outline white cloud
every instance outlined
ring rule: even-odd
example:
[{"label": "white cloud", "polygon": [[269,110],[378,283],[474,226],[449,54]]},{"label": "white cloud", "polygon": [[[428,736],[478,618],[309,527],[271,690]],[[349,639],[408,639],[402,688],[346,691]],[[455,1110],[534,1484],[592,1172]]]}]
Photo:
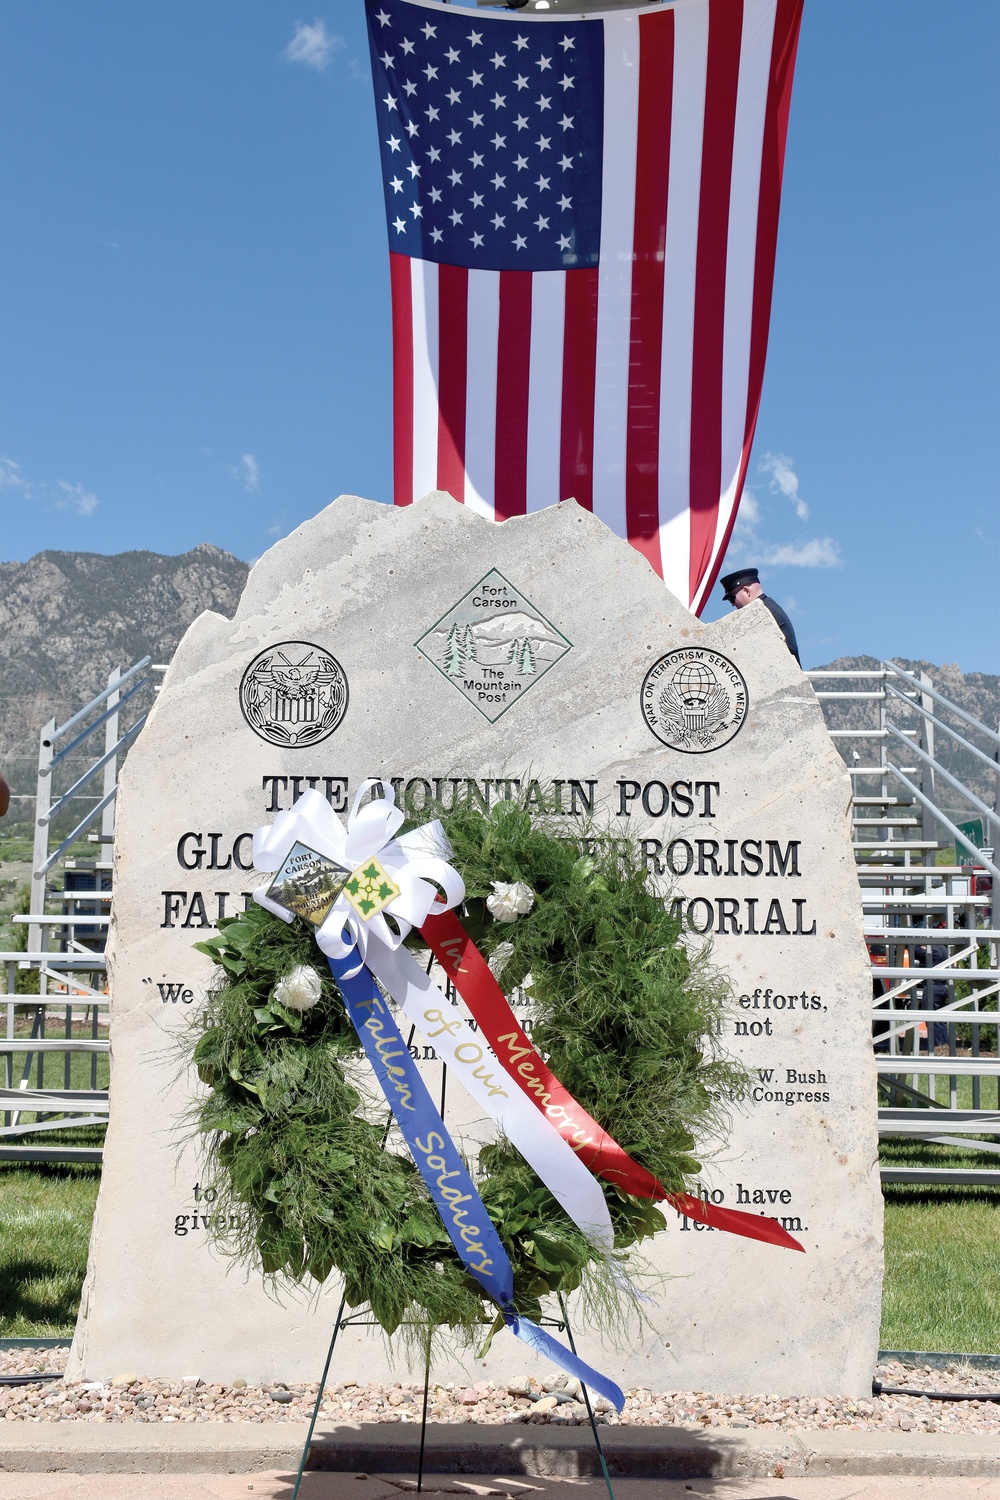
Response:
[{"label": "white cloud", "polygon": [[82,517],[91,517],[99,504],[97,496],[79,483],[74,484],[61,480],[54,485],[44,482],[35,482],[28,479],[17,462],[5,457],[0,457],[0,492],[7,492],[29,502],[40,502],[46,510],[72,511]]},{"label": "white cloud", "polygon": [[776,567],[800,567],[811,568],[840,566],[841,560],[838,544],[830,537],[812,539],[801,543],[788,543],[770,547],[761,556],[760,560],[764,565]]},{"label": "white cloud", "polygon": [[801,520],[807,519],[809,515],[808,505],[801,497],[799,491],[799,480],[794,468],[794,460],[786,455],[766,453],[760,462],[759,471],[770,476],[770,487],[772,492],[781,494],[794,503],[797,518]]},{"label": "white cloud", "polygon": [[[747,486],[744,490],[724,564],[724,572],[740,566],[819,568],[841,566],[839,544],[829,536],[784,542],[766,539],[777,514],[775,504],[768,504],[767,497]],[[799,494],[799,481],[792,459],[786,455],[767,453],[758,465],[758,472],[768,477],[768,492],[793,503],[798,520],[805,521],[809,515],[809,507]],[[784,529],[779,515],[779,531]]]},{"label": "white cloud", "polygon": [[745,488],[739,506],[735,528],[737,532],[751,533],[759,523],[761,518],[760,507],[755,495],[749,488]]},{"label": "white cloud", "polygon": [[[766,540],[768,509],[748,486],[742,496],[736,522],[726,554],[723,572],[743,565],[814,568],[840,566],[841,558],[838,543],[829,536],[801,541],[780,542]],[[791,466],[791,461],[779,456],[768,455],[759,467],[773,474],[770,489],[794,500],[801,519],[808,515],[808,508],[797,496],[798,481]]]},{"label": "white cloud", "polygon": [[749,487],[745,487],[738,508],[735,524],[725,556],[725,566],[727,570],[753,560],[760,548],[758,529],[762,518],[760,505],[754,493]]},{"label": "white cloud", "polygon": [[20,466],[12,460],[5,458],[0,458],[0,490],[17,490],[23,492],[29,488],[21,473]]},{"label": "white cloud", "polygon": [[75,510],[77,514],[83,517],[90,517],[97,508],[98,502],[95,494],[86,490],[81,483],[71,484],[65,481],[59,481],[57,487],[62,493],[54,499],[55,508],[63,510]]},{"label": "white cloud", "polygon": [[258,486],[260,475],[260,466],[252,453],[247,453],[242,456],[241,462],[245,486],[248,491],[254,491]]},{"label": "white cloud", "polygon": [[290,62],[303,64],[320,72],[325,71],[334,55],[346,46],[344,38],[328,30],[324,19],[318,18],[311,24],[298,22],[291,40],[286,47],[283,55]]}]

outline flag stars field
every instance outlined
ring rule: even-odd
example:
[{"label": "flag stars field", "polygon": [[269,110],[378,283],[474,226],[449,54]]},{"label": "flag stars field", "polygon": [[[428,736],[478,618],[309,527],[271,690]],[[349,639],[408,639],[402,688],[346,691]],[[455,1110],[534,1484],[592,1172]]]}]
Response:
[{"label": "flag stars field", "polygon": [[[411,208],[409,217],[388,211],[392,250],[452,264],[466,264],[472,247],[472,265],[499,270],[523,264],[528,251],[533,271],[595,264],[600,212],[600,119],[579,131],[576,117],[565,111],[555,119],[556,91],[563,97],[603,71],[602,49],[581,37],[580,47],[568,30],[520,31],[497,47],[486,30],[465,31],[459,16],[446,18],[432,28],[414,26],[413,14],[397,3],[384,3],[374,14],[380,45],[372,44],[378,106],[382,127],[383,155],[402,156],[412,180],[421,175],[418,213]],[[574,191],[563,195],[558,233],[541,200],[551,187],[551,177],[536,170],[553,148],[553,125],[571,147],[562,151],[560,170],[574,180]],[[482,193],[461,197],[464,172],[484,166],[487,149],[494,165],[491,181],[495,201],[487,211]],[[500,126],[478,150],[466,136],[485,127],[486,113],[492,113]],[[554,55],[560,46],[564,55],[572,49],[578,66],[557,76]],[[511,214],[524,213],[525,229],[513,238],[506,232]],[[388,203],[399,191],[400,173],[386,173]],[[483,89],[482,104],[462,113],[467,94]],[[548,75],[552,91],[534,93],[531,80]],[[527,185],[514,193],[512,174],[524,173]],[[501,85],[486,95],[487,73]],[[514,90],[518,109],[508,116]],[[472,214],[477,221],[467,226],[462,217]]]}]

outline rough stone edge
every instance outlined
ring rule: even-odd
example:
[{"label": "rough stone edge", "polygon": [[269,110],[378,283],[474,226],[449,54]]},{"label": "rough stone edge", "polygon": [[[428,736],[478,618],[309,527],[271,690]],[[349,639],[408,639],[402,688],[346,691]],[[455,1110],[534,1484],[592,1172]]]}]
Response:
[{"label": "rough stone edge", "polygon": [[[603,1429],[602,1438],[610,1471],[615,1477],[689,1479],[876,1476],[1000,1477],[1000,1453],[995,1434],[918,1434],[821,1432],[806,1429],[769,1433],[731,1431],[713,1433],[674,1428],[650,1429]],[[7,1423],[0,1439],[0,1472],[129,1473],[246,1473],[297,1467],[307,1430],[305,1423],[117,1424],[73,1424],[51,1432],[34,1423],[15,1428]],[[428,1427],[426,1461],[429,1473],[508,1474],[569,1478],[592,1477],[600,1472],[591,1436],[586,1428],[478,1427],[463,1425]],[[320,1432],[312,1444],[308,1468],[331,1472],[406,1473],[415,1472],[419,1427],[339,1425]]]}]

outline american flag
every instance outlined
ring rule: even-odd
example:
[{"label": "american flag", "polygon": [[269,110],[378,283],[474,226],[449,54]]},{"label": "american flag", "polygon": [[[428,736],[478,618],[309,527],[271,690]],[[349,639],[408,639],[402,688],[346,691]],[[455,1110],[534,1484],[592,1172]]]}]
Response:
[{"label": "american flag", "polygon": [[403,505],[438,487],[491,519],[504,520],[573,497],[641,551],[676,595],[700,612],[724,556],[744,481],[760,398],[769,320],[785,135],[802,0],[682,0],[586,17],[474,11],[425,0],[366,0],[389,238],[393,329],[395,503]]}]

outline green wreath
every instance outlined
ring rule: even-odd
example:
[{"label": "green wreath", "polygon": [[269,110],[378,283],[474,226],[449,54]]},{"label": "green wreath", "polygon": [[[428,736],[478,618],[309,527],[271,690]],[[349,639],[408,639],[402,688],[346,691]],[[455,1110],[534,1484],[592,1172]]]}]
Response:
[{"label": "green wreath", "polygon": [[[395,1134],[328,966],[306,923],[287,925],[256,905],[245,913],[218,921],[219,935],[197,945],[220,969],[186,1046],[207,1091],[194,1110],[216,1196],[211,1231],[219,1246],[278,1283],[324,1282],[337,1269],[349,1307],[367,1304],[384,1330],[446,1327],[470,1335],[497,1311],[463,1268],[411,1158],[392,1148]],[[693,1141],[722,1131],[730,1103],[745,1091],[745,1074],[716,1044],[730,985],[703,952],[692,954],[662,896],[651,888],[637,845],[617,837],[566,837],[511,803],[499,803],[487,816],[463,803],[442,819],[468,894],[460,917],[508,992],[527,982],[533,1007],[532,1040],[566,1088],[627,1152],[672,1192],[684,1191],[700,1170]],[[482,1149],[473,1176],[514,1268],[516,1306],[537,1319],[544,1295],[581,1288],[600,1304],[606,1322],[620,1323],[628,1309],[620,1283],[516,1150],[503,1140]],[[603,1183],[619,1252],[666,1227],[655,1204]],[[499,882],[525,884],[535,896],[530,912],[498,922],[487,905]]]}]

